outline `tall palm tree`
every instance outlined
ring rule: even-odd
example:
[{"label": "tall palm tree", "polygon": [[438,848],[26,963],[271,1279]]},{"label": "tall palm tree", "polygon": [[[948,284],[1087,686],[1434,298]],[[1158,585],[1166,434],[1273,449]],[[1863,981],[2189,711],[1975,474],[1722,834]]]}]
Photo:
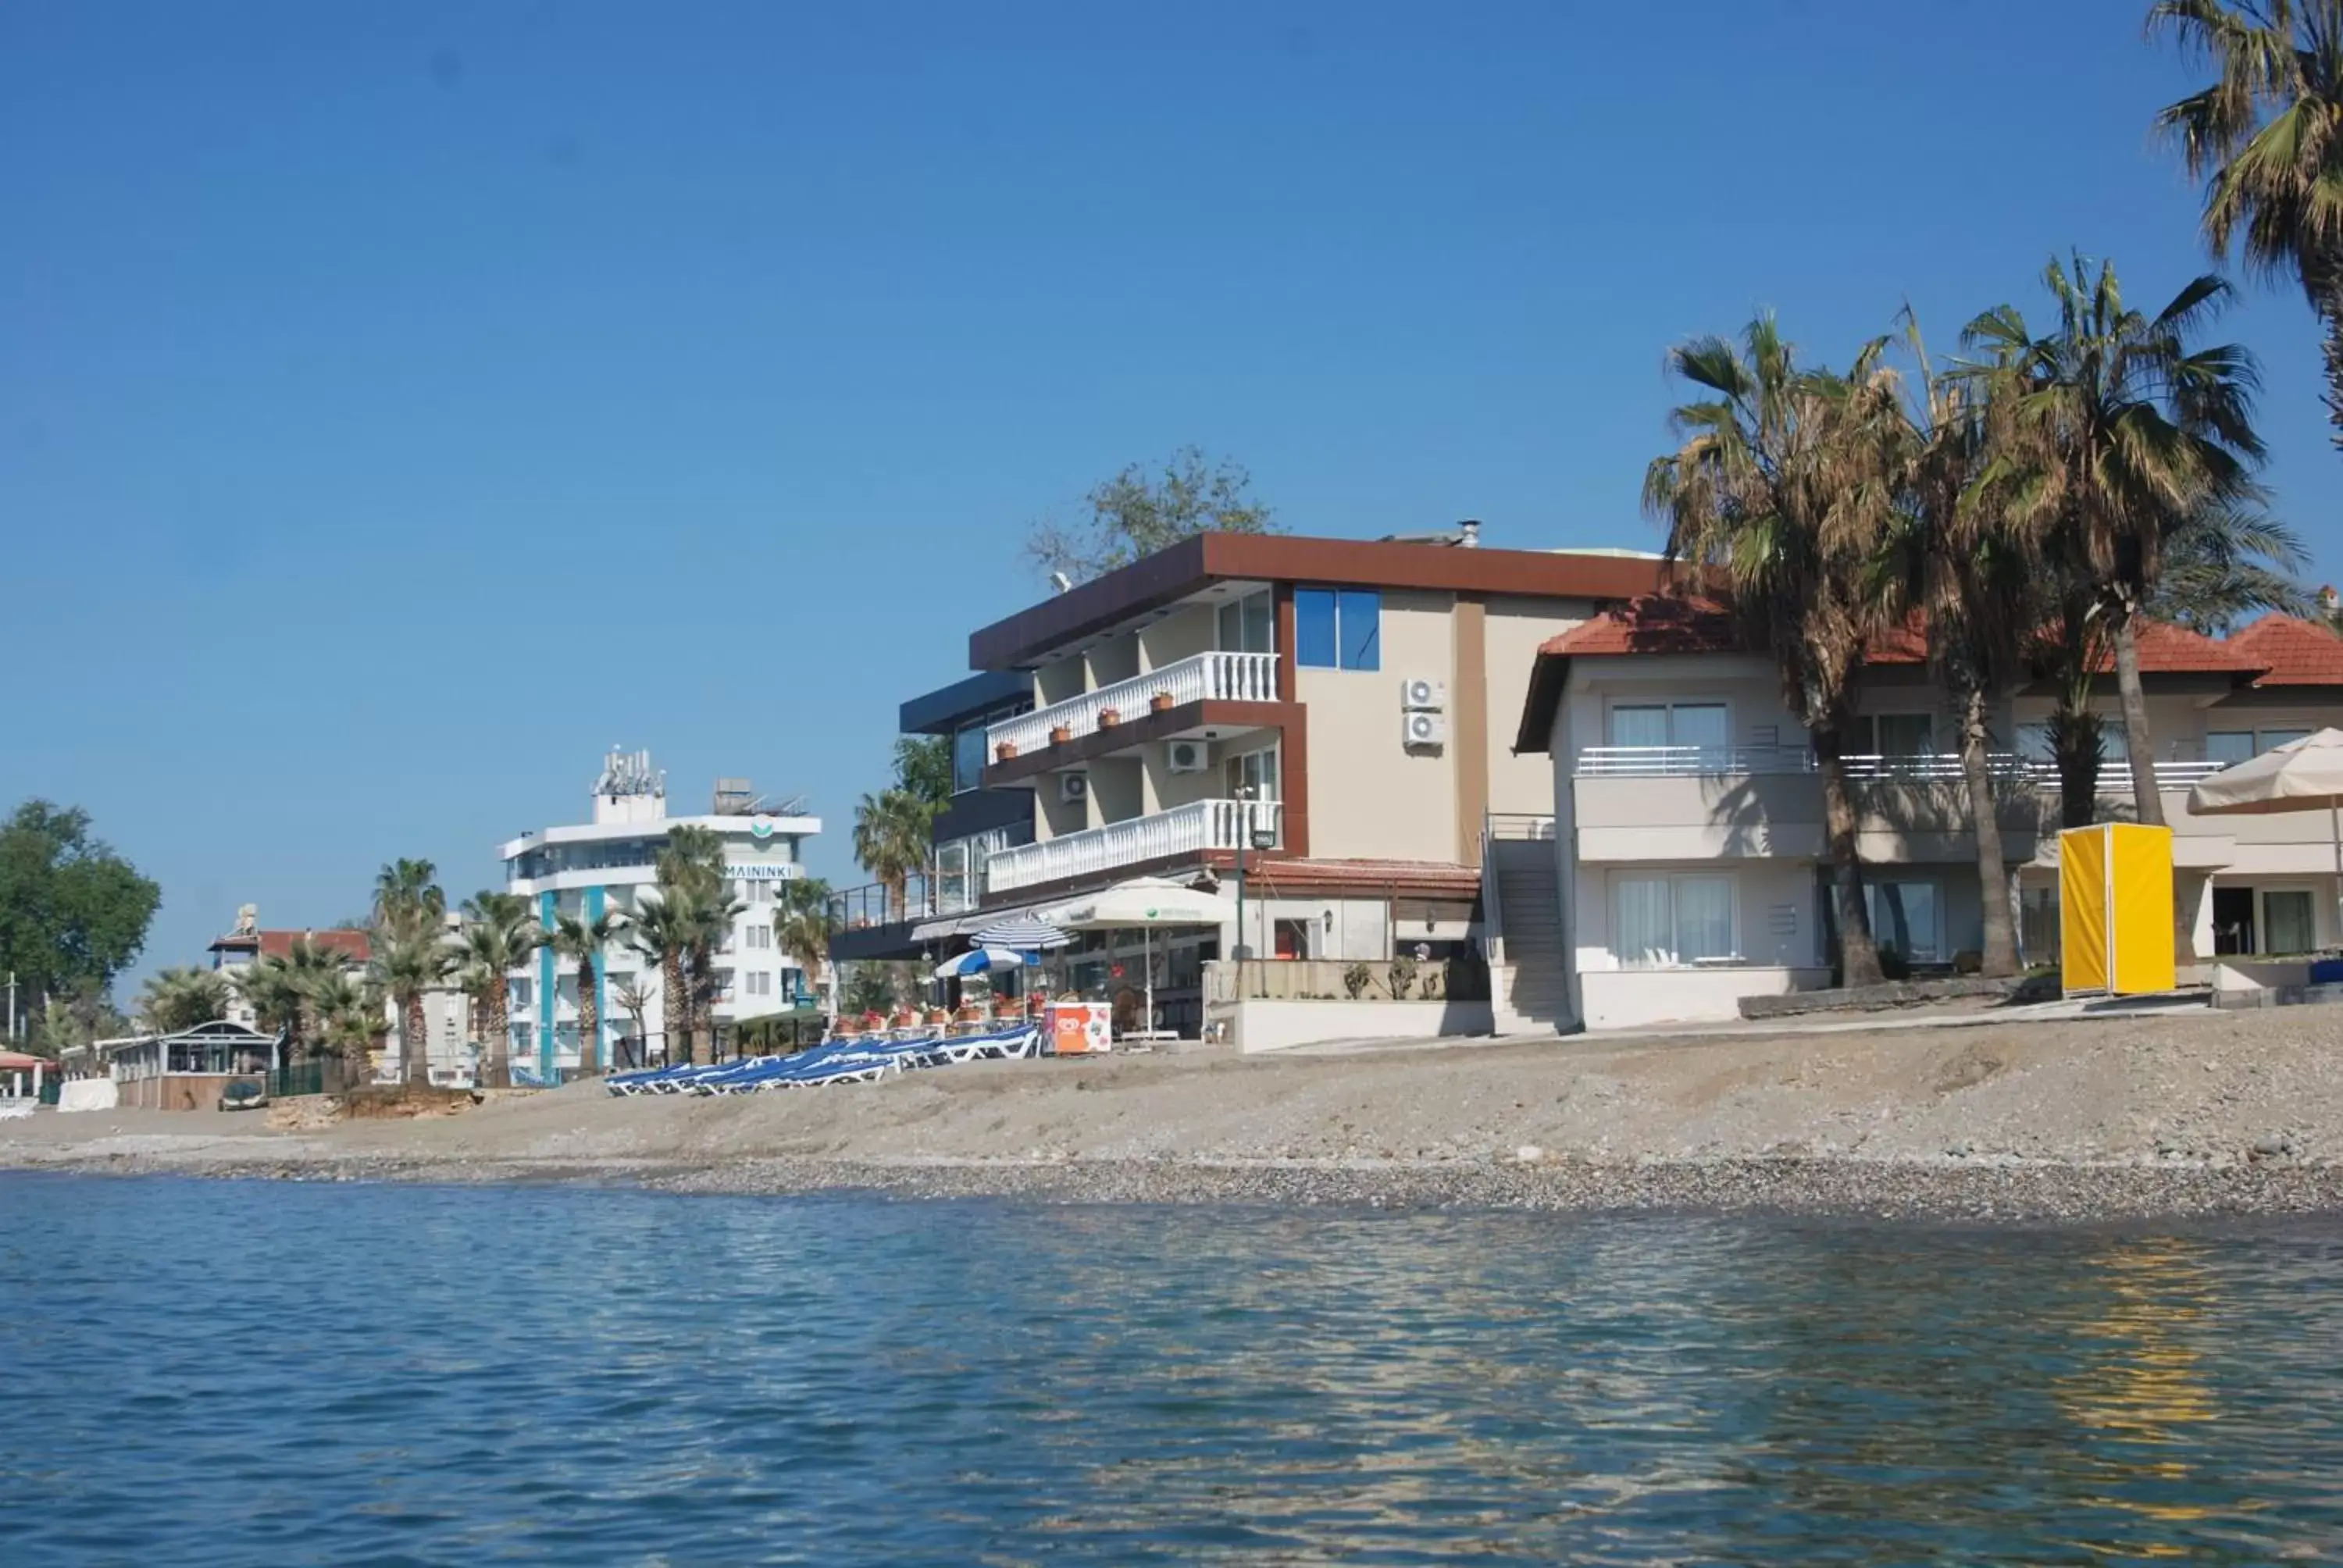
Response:
[{"label": "tall palm tree", "polygon": [[714,1008],[720,993],[720,974],[714,959],[725,945],[746,904],[719,886],[712,895],[692,897],[688,901],[690,932],[686,979],[691,992],[692,1059],[702,1063],[715,1060]]},{"label": "tall palm tree", "polygon": [[2190,176],[2207,180],[2202,227],[2214,255],[2225,257],[2237,244],[2252,269],[2272,277],[2292,274],[2322,325],[2328,405],[2337,443],[2343,446],[2343,0],[2166,0],[2150,10],[2147,29],[2175,35],[2185,53],[2214,67],[2212,84],[2161,111],[2157,126],[2181,149]]},{"label": "tall palm tree", "polygon": [[226,1017],[231,990],[221,973],[190,967],[167,968],[147,980],[137,1003],[138,1019],[144,1028],[157,1033],[175,1033]]},{"label": "tall palm tree", "polygon": [[688,1054],[691,1040],[689,995],[683,978],[683,969],[693,940],[696,919],[689,893],[673,890],[649,893],[639,900],[625,934],[628,942],[659,968],[663,1002],[664,1059],[670,1062],[677,1060],[679,1042]]},{"label": "tall palm tree", "polygon": [[1890,435],[1896,420],[1895,380],[1879,363],[1885,342],[1866,345],[1845,375],[1801,368],[1770,314],[1749,323],[1741,346],[1710,335],[1673,349],[1669,367],[1695,387],[1715,395],[1675,407],[1670,420],[1683,445],[1650,464],[1644,486],[1644,508],[1668,529],[1666,556],[1693,566],[1703,583],[1724,589],[1745,638],[1775,658],[1786,707],[1810,732],[1822,779],[1845,984],[1876,984],[1883,977],[1868,917],[1844,754],[1865,646],[1878,625],[1878,608],[1863,583],[1895,502]]},{"label": "tall palm tree", "polygon": [[325,945],[306,935],[293,940],[286,956],[287,971],[303,997],[301,1037],[304,1041],[317,1040],[321,1033],[322,1010],[316,1000],[321,990],[347,974],[351,963],[347,953]]},{"label": "tall palm tree", "polygon": [[2092,266],[2077,255],[2068,266],[2053,259],[2043,276],[2058,317],[2053,330],[2036,337],[2014,306],[2000,306],[1972,321],[1963,341],[1991,355],[1990,395],[2008,411],[2007,441],[1986,471],[2013,523],[2047,544],[2041,556],[2064,562],[2087,593],[2090,615],[2104,621],[2115,661],[2139,821],[2164,823],[2137,644],[2137,620],[2157,588],[2166,538],[2187,516],[2208,502],[2252,496],[2251,469],[2264,451],[2251,423],[2251,396],[2258,377],[2250,353],[2235,345],[2192,347],[2189,342],[2227,296],[2228,285],[2207,274],[2192,281],[2152,318],[2126,307],[2113,264]]},{"label": "tall palm tree", "polygon": [[713,897],[725,881],[723,840],[713,829],[686,824],[670,829],[666,844],[655,861],[659,886],[683,890],[702,897]]},{"label": "tall palm tree", "polygon": [[851,844],[858,862],[886,889],[892,920],[904,919],[908,879],[926,867],[935,809],[905,788],[893,787],[874,795],[865,793],[857,807]]},{"label": "tall palm tree", "polygon": [[[515,895],[485,891],[466,901],[468,919],[458,941],[466,988],[476,1001],[487,1064],[487,1081],[489,1087],[510,1087],[509,972],[525,962],[547,938],[528,910],[528,900]],[[539,1006],[544,1027],[550,1029],[555,1015],[555,999],[548,996]]]},{"label": "tall palm tree", "polygon": [[370,1053],[387,1030],[383,993],[371,983],[356,980],[343,969],[313,981],[308,999],[323,1042],[339,1056],[344,1065],[344,1087],[356,1089],[372,1077]]},{"label": "tall palm tree", "polygon": [[421,934],[438,935],[446,912],[446,896],[435,881],[436,869],[431,860],[403,858],[382,867],[376,879],[371,914],[375,928],[380,935],[398,940]]},{"label": "tall palm tree", "polygon": [[411,1087],[428,1083],[428,1044],[423,1001],[426,993],[444,984],[454,969],[457,957],[435,923],[433,928],[388,936],[377,941],[369,968],[371,979],[387,994],[399,1019],[401,1081]]},{"label": "tall palm tree", "polygon": [[2243,621],[2265,612],[2301,617],[2316,614],[2312,597],[2296,574],[2308,565],[2308,557],[2294,529],[2250,501],[2216,498],[2186,516],[2165,541],[2163,572],[2148,612],[2154,617],[2215,637],[2226,636]]},{"label": "tall palm tree", "polygon": [[1900,440],[1906,500],[1884,538],[1880,562],[1884,616],[1899,618],[1916,608],[1926,617],[1930,661],[1954,711],[1981,896],[1981,973],[1995,979],[2015,975],[2018,967],[2016,925],[1990,759],[1992,707],[2022,679],[2026,645],[2044,607],[2035,587],[2039,576],[1989,487],[1981,484],[1997,427],[1986,400],[1968,377],[1942,370],[1929,357],[1915,314],[1904,312],[1906,343],[1913,360],[1907,427]]},{"label": "tall palm tree", "polygon": [[832,928],[830,913],[830,886],[821,879],[806,878],[782,884],[774,930],[776,948],[796,963],[810,983],[817,979],[827,958]]},{"label": "tall palm tree", "polygon": [[596,991],[597,967],[608,945],[615,940],[626,922],[622,916],[608,910],[592,916],[559,914],[551,941],[558,954],[575,963],[578,1010],[581,1073],[593,1074],[601,1070],[598,1010]]}]

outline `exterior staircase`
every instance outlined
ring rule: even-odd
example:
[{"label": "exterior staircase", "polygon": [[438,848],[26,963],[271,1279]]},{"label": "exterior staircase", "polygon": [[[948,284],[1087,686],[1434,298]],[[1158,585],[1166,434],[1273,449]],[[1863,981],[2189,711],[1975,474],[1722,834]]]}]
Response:
[{"label": "exterior staircase", "polygon": [[1490,941],[1492,993],[1495,1029],[1499,1034],[1541,1034],[1576,1030],[1566,977],[1556,852],[1550,819],[1525,819],[1530,836],[1516,836],[1523,830],[1508,819],[1492,819],[1483,847],[1483,910]]}]

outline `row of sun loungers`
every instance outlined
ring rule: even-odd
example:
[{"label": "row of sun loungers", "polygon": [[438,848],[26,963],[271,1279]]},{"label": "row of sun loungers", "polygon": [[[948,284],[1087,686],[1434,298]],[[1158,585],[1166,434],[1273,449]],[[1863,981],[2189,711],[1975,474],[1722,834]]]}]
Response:
[{"label": "row of sun loungers", "polygon": [[876,1081],[897,1072],[975,1060],[1024,1058],[1037,1053],[1040,1031],[1030,1026],[1019,1025],[987,1033],[948,1035],[927,1031],[832,1040],[795,1055],[749,1058],[714,1066],[686,1066],[615,1075],[604,1081],[610,1093],[618,1096],[680,1094],[709,1095],[755,1092],[769,1089],[815,1087]]}]

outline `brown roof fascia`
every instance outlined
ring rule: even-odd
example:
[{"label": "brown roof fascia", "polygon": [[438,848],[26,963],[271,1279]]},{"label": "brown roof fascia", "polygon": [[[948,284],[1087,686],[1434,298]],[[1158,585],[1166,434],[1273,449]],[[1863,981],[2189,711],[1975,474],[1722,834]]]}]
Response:
[{"label": "brown roof fascia", "polygon": [[1549,752],[1554,719],[1565,686],[1569,657],[1543,651],[1536,656],[1513,749],[1514,754],[1542,754]]},{"label": "brown roof fascia", "polygon": [[1653,593],[1665,580],[1667,568],[1658,559],[1289,536],[1213,533],[1199,535],[973,632],[970,641],[971,668],[1003,669],[1038,663],[1057,650],[1223,580],[1286,581],[1333,586],[1610,600]]}]

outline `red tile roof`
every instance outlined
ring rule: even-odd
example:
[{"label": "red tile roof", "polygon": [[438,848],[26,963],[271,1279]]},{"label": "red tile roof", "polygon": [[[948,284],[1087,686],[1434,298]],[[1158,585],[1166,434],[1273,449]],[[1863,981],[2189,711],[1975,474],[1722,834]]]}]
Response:
[{"label": "red tile roof", "polygon": [[2267,670],[2255,684],[2260,688],[2299,686],[2343,686],[2343,635],[2317,623],[2281,616],[2269,616],[2230,637],[2228,645]]},{"label": "red tile roof", "polygon": [[[1654,594],[1618,606],[1543,644],[1539,652],[1544,656],[1725,653],[1755,651],[1740,637],[1725,607],[1713,599]],[[2247,647],[2245,633],[2227,645],[2175,625],[2141,620],[2137,637],[2143,673],[2252,673],[2269,667],[2259,658],[2262,648]],[[1916,619],[1875,638],[1865,658],[1875,664],[1919,664],[1928,657],[1925,628]],[[2103,662],[2102,671],[2113,668],[2111,659]]]},{"label": "red tile roof", "polygon": [[295,943],[306,936],[321,948],[340,951],[353,963],[363,964],[370,959],[370,941],[368,933],[363,930],[332,929],[322,930],[270,930],[249,933],[232,933],[217,939],[211,944],[212,950],[255,950],[261,956],[282,958],[288,956]]}]

